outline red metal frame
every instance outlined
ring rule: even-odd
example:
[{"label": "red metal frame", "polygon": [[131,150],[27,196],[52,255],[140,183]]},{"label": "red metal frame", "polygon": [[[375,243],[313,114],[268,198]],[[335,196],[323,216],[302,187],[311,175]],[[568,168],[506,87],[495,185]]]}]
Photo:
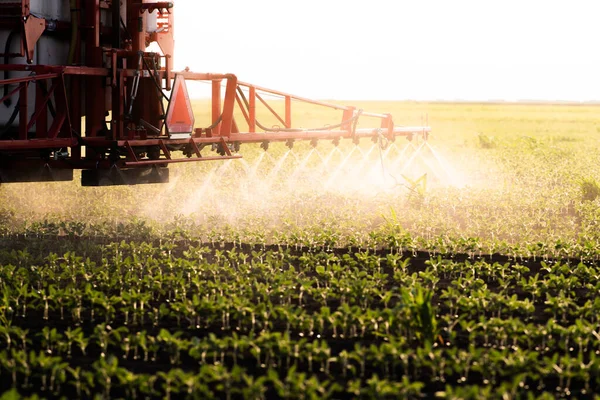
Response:
[{"label": "red metal frame", "polygon": [[[0,172],[15,169],[39,168],[40,164],[59,169],[95,169],[163,167],[170,163],[232,159],[242,157],[230,151],[242,143],[253,143],[352,139],[385,137],[392,141],[398,136],[411,138],[417,136],[427,139],[430,127],[395,127],[391,115],[365,112],[354,107],[321,102],[241,82],[232,74],[214,74],[185,71],[175,73],[170,70],[174,49],[172,3],[141,0],[126,0],[126,18],[120,15],[119,0],[76,0],[77,6],[72,12],[70,21],[52,21],[53,29],[48,30],[49,22],[31,14],[29,0],[0,3],[0,31],[20,30],[21,49],[19,53],[5,55],[14,62],[0,65],[0,72],[11,73],[12,77],[0,81],[0,90],[7,88],[0,102],[10,100],[13,105],[18,104],[18,118],[9,126],[0,123]],[[187,96],[172,96],[168,107],[163,106],[176,76],[178,80],[198,80],[212,82],[212,123],[210,127],[192,129],[189,123],[179,126],[178,132],[190,131],[188,137],[170,137],[165,115],[187,111],[190,102]],[[32,65],[35,46],[44,34],[78,38],[70,44],[73,59],[60,66]],[[293,129],[293,106],[298,103],[307,103],[340,111],[340,123],[333,126],[311,129]],[[257,118],[257,108],[266,109],[280,124],[280,128],[265,128]],[[376,128],[356,130],[357,120],[363,116],[380,120]],[[159,14],[157,32],[147,33],[146,15],[156,10]],[[119,29],[101,25],[100,12],[111,14],[113,24],[119,23]],[[284,112],[280,115],[266,98],[274,96],[282,100]],[[163,54],[145,52],[150,42],[157,42]],[[240,112],[247,128],[241,131],[235,116]],[[182,151],[187,158],[175,157],[173,151]],[[207,149],[217,149],[217,154],[205,155]],[[80,124],[85,116],[85,128],[81,131]],[[185,85],[178,87],[185,92]]]}]

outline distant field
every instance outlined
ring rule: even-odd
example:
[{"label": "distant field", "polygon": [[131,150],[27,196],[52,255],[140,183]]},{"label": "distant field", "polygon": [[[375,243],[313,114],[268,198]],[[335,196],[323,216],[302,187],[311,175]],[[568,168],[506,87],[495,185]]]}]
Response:
[{"label": "distant field", "polygon": [[[27,184],[7,185],[0,187],[0,214],[8,222],[3,230],[21,230],[29,223],[47,218],[72,219],[79,221],[113,223],[141,217],[159,229],[178,215],[188,223],[197,223],[207,230],[254,226],[257,220],[271,233],[278,232],[283,220],[306,227],[326,222],[342,228],[346,222],[353,226],[353,234],[367,235],[370,230],[378,227],[393,210],[403,228],[421,239],[435,235],[479,237],[483,240],[512,243],[533,241],[578,240],[584,235],[594,235],[595,201],[582,201],[583,179],[593,183],[600,179],[599,146],[600,106],[386,102],[354,103],[365,110],[392,113],[397,125],[419,125],[427,123],[434,129],[430,141],[443,163],[429,160],[434,170],[400,171],[397,156],[407,143],[401,138],[382,165],[379,151],[366,141],[360,145],[364,154],[372,150],[367,160],[352,159],[338,172],[336,167],[352,149],[352,143],[341,144],[339,153],[328,143],[321,143],[302,169],[297,167],[311,150],[309,143],[299,144],[277,165],[288,149],[282,144],[272,144],[267,155],[257,146],[245,146],[240,149],[246,160],[222,164],[214,162],[173,167],[171,184],[97,189],[81,189],[77,183]],[[311,128],[339,123],[341,112],[294,103],[292,119],[296,125]],[[419,196],[405,188],[408,184],[400,172],[415,180],[428,171],[428,190]],[[195,101],[196,127],[210,125],[210,105],[208,101]],[[265,126],[277,126],[277,121],[259,108],[258,118]],[[360,126],[373,126],[377,121],[362,118]],[[327,168],[323,167],[319,157],[332,156]],[[284,104],[274,101],[272,106],[281,112]],[[243,117],[237,116],[238,124],[244,131]],[[368,185],[376,179],[378,185]]]}]

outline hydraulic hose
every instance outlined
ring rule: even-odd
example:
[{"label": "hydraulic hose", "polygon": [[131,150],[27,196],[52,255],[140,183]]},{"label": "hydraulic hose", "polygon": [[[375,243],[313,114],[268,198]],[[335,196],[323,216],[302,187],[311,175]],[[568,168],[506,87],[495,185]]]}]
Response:
[{"label": "hydraulic hose", "polygon": [[[156,79],[153,79],[153,82],[157,89],[160,95],[169,102],[170,100],[170,96],[167,96],[162,90],[162,89]],[[146,59],[144,57],[143,61],[144,65],[148,71],[150,73],[154,72],[155,76],[157,75],[158,71],[157,67],[155,64],[153,69],[148,63]]]},{"label": "hydraulic hose", "polygon": [[[16,118],[19,113],[20,98],[16,103],[12,113],[9,119],[5,125],[0,131],[0,139],[9,131]],[[56,111],[54,106],[51,100],[49,98],[47,107],[52,117],[55,118],[56,116]],[[48,91],[42,82],[36,82],[40,87],[44,96],[48,96]]]},{"label": "hydraulic hose", "polygon": [[16,118],[19,113],[19,104],[20,100],[17,100],[17,101],[14,108],[12,113],[9,119],[5,125],[0,132],[0,139],[2,139],[10,129]]},{"label": "hydraulic hose", "polygon": [[[19,33],[17,29],[11,31],[9,35],[5,44],[4,57],[4,64],[9,64],[9,59],[10,49],[15,35]],[[12,103],[9,97],[3,102],[8,109]],[[9,85],[4,85],[4,96],[8,96]],[[4,78],[5,80],[9,79],[9,70],[4,70]]]}]

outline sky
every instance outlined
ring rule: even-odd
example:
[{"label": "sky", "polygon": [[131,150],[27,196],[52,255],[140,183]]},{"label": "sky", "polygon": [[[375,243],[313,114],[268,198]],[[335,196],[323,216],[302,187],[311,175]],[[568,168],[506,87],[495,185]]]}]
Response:
[{"label": "sky", "polygon": [[[600,100],[600,0],[545,1],[535,0],[361,0],[211,0],[175,0],[176,70],[187,67],[196,72],[233,72],[242,81],[311,98],[339,100],[512,100],[583,101]],[[208,84],[190,88],[193,98],[207,95]]]}]

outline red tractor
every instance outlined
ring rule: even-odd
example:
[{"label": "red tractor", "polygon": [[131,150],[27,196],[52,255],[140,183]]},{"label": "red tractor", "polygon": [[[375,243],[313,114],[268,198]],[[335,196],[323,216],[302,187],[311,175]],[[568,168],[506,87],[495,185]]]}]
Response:
[{"label": "red tractor", "polygon": [[[238,151],[242,143],[263,143],[265,149],[273,141],[292,143],[298,140],[312,141],[369,138],[394,140],[398,136],[428,138],[429,127],[395,127],[391,115],[365,112],[352,107],[311,100],[241,82],[234,75],[172,71],[172,57],[174,53],[174,21],[175,7],[173,2],[137,0],[0,0],[0,38],[4,44],[0,84],[2,100],[0,106],[0,183],[73,180],[73,169],[82,169],[81,185],[88,186],[168,182],[168,164],[173,163],[239,158]],[[295,129],[292,119],[292,104],[306,102],[340,111],[338,125],[312,129]],[[190,80],[210,81],[212,88],[212,124],[206,127],[196,127],[186,84]],[[280,122],[277,128],[266,127],[256,119],[257,106],[269,111]],[[381,121],[375,128],[357,129],[357,121],[362,116],[377,117]],[[274,95],[284,101],[284,111],[281,116],[265,99]],[[153,41],[161,48],[159,52],[146,51]],[[234,114],[244,118],[236,121]]]}]

